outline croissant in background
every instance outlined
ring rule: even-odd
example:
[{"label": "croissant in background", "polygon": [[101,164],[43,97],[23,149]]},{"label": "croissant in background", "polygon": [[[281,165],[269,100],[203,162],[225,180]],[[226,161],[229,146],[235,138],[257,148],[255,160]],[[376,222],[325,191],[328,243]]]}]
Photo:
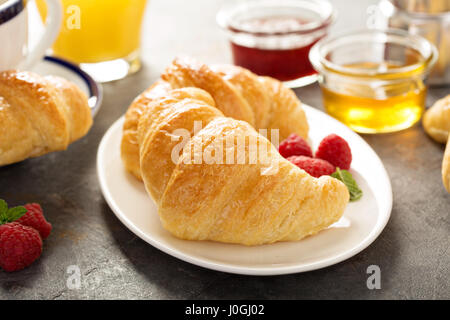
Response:
[{"label": "croissant in background", "polygon": [[444,155],[442,167],[442,173],[443,183],[447,191],[450,193],[450,139],[448,139]]},{"label": "croissant in background", "polygon": [[[283,241],[294,241],[319,232],[340,219],[349,200],[347,187],[338,180],[328,176],[314,178],[281,156],[273,145],[254,128],[266,126],[283,126],[283,138],[291,130],[306,137],[307,129],[306,118],[295,95],[274,80],[267,78],[260,78],[241,68],[230,67],[210,68],[203,65],[195,65],[176,60],[157,83],[135,100],[128,110],[123,128],[122,156],[128,170],[130,164],[139,165],[139,170],[131,167],[133,172],[143,179],[146,189],[158,206],[158,211],[163,227],[178,238],[190,240],[208,240],[249,245],[257,245]],[[215,153],[221,149],[230,151],[235,162],[229,163],[191,163],[196,154]],[[271,167],[276,167],[277,171],[272,174],[262,174],[268,167],[259,157],[257,162],[250,164],[248,157],[251,148],[266,150]],[[180,142],[173,137],[179,128],[190,132],[188,140],[183,142],[177,161],[173,161],[173,151]],[[244,164],[238,164],[238,142],[244,136],[246,142],[244,148],[246,160]],[[201,121],[203,127],[198,131],[194,131],[195,121]],[[257,111],[258,102],[262,109]],[[230,140],[233,146],[226,146]]]},{"label": "croissant in background", "polygon": [[189,58],[178,58],[168,67],[159,80],[139,96],[135,100],[129,108],[126,114],[121,149],[122,158],[126,168],[139,179],[141,179],[137,133],[138,121],[143,112],[155,98],[167,96],[170,90],[179,88],[192,87],[200,88],[207,92],[214,102],[215,107],[226,116],[245,121],[257,129],[267,129],[269,134],[271,129],[279,129],[279,139],[283,140],[293,132],[305,138],[308,134],[308,125],[305,114],[300,102],[293,91],[283,86],[281,82],[272,78],[258,76],[247,70],[236,66],[208,66]]},{"label": "croissant in background", "polygon": [[436,141],[442,143],[447,143],[442,164],[442,175],[443,183],[447,191],[450,193],[450,119],[450,94],[444,98],[437,101],[425,114],[423,120],[423,125],[426,132]]},{"label": "croissant in background", "polygon": [[0,73],[0,166],[18,162],[30,157],[36,157],[52,151],[63,150],[67,148],[69,144],[85,135],[92,125],[92,118],[86,95],[74,84],[64,79],[53,76],[43,77],[30,72],[6,71]]}]

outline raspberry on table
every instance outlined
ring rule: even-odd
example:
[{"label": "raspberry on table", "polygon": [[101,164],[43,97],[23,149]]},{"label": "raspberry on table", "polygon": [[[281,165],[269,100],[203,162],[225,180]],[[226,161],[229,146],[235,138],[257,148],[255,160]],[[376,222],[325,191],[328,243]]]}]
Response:
[{"label": "raspberry on table", "polygon": [[330,134],[323,139],[319,145],[318,149],[316,150],[315,157],[322,159],[327,161],[336,167],[347,170],[350,169],[351,164],[352,160],[352,155],[351,150],[346,140],[339,136],[335,134]]},{"label": "raspberry on table", "polygon": [[303,156],[292,156],[287,158],[288,160],[302,169],[312,176],[317,178],[324,175],[330,175],[335,172],[335,167],[327,161],[325,160],[314,158]]},{"label": "raspberry on table", "polygon": [[286,139],[280,143],[279,148],[279,153],[285,158],[292,156],[298,156],[302,155],[303,156],[313,157],[312,151],[306,140],[294,133],[292,134]]},{"label": "raspberry on table", "polygon": [[16,222],[13,222],[0,225],[0,267],[9,272],[20,270],[32,264],[41,255],[42,249],[42,240],[39,234],[39,232],[32,228]]},{"label": "raspberry on table", "polygon": [[24,206],[27,211],[24,215],[15,221],[23,225],[31,227],[38,231],[42,239],[46,239],[49,235],[52,229],[52,225],[48,222],[46,220],[43,214],[43,211],[40,205],[36,203],[25,204]]}]

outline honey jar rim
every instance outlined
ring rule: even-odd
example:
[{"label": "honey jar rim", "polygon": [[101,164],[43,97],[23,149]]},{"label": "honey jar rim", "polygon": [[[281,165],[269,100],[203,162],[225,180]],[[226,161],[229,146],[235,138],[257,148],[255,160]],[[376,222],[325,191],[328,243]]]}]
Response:
[{"label": "honey jar rim", "polygon": [[[346,76],[364,78],[372,78],[376,77],[379,79],[385,78],[390,79],[418,76],[426,76],[437,61],[438,55],[438,51],[434,44],[422,37],[417,35],[412,35],[403,30],[397,29],[388,29],[384,30],[372,29],[363,29],[326,37],[317,42],[310,50],[309,58],[314,68],[320,73],[330,72]],[[371,70],[363,68],[348,67],[330,61],[326,56],[331,52],[333,48],[326,50],[326,46],[332,43],[343,39],[357,36],[372,35],[375,34],[384,35],[383,39],[402,39],[405,41],[397,43],[411,48],[418,52],[423,58],[421,61],[400,67],[387,69],[382,71],[378,70]],[[424,50],[418,50],[417,45],[421,45]],[[393,42],[395,41],[386,41],[386,43]],[[422,53],[425,49],[426,54]]]}]

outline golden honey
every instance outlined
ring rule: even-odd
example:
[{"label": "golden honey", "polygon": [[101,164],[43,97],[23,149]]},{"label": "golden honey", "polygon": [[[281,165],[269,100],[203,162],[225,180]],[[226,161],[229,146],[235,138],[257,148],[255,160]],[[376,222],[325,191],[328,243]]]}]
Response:
[{"label": "golden honey", "polygon": [[[344,83],[337,87],[338,92],[322,86],[324,105],[327,112],[331,115],[347,125],[355,131],[363,133],[377,133],[397,131],[407,128],[419,121],[424,110],[426,93],[426,87],[421,79],[414,79],[413,75],[405,75],[406,81],[394,82],[385,85],[381,88],[374,89],[364,82],[346,84]],[[354,67],[360,69],[373,70],[377,69],[387,71],[403,67],[387,63],[380,64],[368,63],[359,63],[344,66],[350,68]],[[368,78],[371,80],[377,80],[377,74]],[[378,80],[386,80],[386,77],[380,75]]]},{"label": "golden honey", "polygon": [[437,60],[438,55],[436,47],[426,39],[400,30],[380,30],[372,29],[351,32],[338,36],[322,39],[311,49],[309,58],[314,67],[319,73],[319,82],[322,90],[324,106],[327,112],[354,130],[361,133],[378,133],[393,132],[408,128],[420,120],[425,107],[427,89],[424,82]]}]

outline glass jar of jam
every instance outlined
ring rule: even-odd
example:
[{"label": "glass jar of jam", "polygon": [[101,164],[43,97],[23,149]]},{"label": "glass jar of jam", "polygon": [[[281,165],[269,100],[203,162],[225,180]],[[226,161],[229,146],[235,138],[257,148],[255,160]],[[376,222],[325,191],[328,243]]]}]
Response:
[{"label": "glass jar of jam", "polygon": [[246,68],[259,75],[270,76],[282,81],[289,87],[300,87],[316,81],[317,75],[308,58],[309,52],[313,45],[327,34],[328,27],[334,22],[336,14],[331,4],[324,0],[249,0],[245,1],[231,1],[218,12],[217,19],[218,23],[228,35],[230,41],[234,63],[239,66]]},{"label": "glass jar of jam", "polygon": [[438,55],[436,47],[426,39],[419,36],[411,35],[403,30],[366,30],[356,31],[338,36],[322,39],[311,49],[310,59],[314,67],[320,74],[319,81],[323,95],[324,106],[327,112],[356,131],[362,133],[380,133],[397,131],[408,128],[414,124],[420,119],[425,107],[425,101],[427,88],[424,81],[437,59]]}]

